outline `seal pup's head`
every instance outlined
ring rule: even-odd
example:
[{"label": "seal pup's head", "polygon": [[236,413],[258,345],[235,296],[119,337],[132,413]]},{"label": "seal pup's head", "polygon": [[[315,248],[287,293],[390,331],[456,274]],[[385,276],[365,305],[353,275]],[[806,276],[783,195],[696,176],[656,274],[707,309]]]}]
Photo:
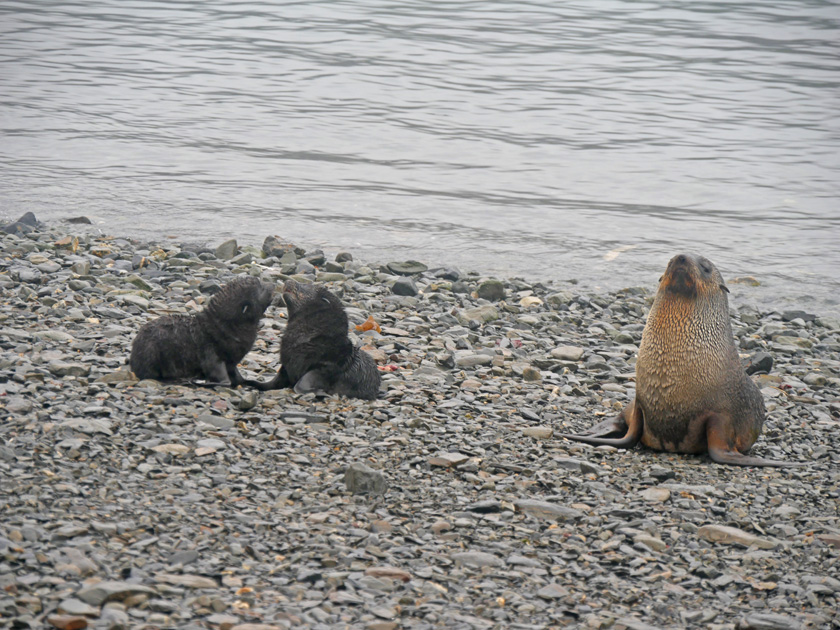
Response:
[{"label": "seal pup's head", "polygon": [[275,285],[268,282],[263,282],[252,276],[241,276],[224,285],[219,292],[214,295],[208,303],[206,309],[211,316],[219,321],[251,323],[259,321],[272,301]]}]

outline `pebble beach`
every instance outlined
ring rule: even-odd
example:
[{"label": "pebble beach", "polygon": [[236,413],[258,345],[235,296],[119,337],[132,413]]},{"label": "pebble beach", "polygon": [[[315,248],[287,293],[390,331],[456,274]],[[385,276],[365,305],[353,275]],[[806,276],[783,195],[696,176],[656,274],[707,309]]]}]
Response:
[{"label": "pebble beach", "polygon": [[[21,628],[272,630],[276,628],[391,630],[405,629],[688,628],[779,630],[840,626],[840,318],[801,311],[766,311],[730,301],[732,324],[744,365],[763,392],[768,415],[753,455],[809,464],[789,469],[722,467],[706,457],[587,446],[560,438],[614,415],[634,397],[634,364],[656,283],[590,296],[568,284],[490,277],[445,266],[445,261],[358,261],[350,253],[310,250],[268,235],[261,247],[228,241],[205,245],[104,236],[80,219],[46,225],[31,221],[0,236],[0,624]],[[287,278],[324,283],[344,301],[351,324],[351,338],[374,356],[383,377],[382,396],[374,401],[137,380],[126,366],[131,343],[141,324],[167,313],[193,313],[236,274],[250,274],[281,285]],[[285,312],[278,290],[253,348],[239,366],[245,378],[269,379],[277,372]]]}]

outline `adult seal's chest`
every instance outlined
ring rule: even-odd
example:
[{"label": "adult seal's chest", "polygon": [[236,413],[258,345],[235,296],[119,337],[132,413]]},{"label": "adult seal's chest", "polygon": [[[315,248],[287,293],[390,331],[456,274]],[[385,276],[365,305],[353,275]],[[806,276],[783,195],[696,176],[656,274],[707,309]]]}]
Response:
[{"label": "adult seal's chest", "polygon": [[641,441],[648,447],[673,452],[698,453],[707,451],[705,432],[696,420],[706,409],[721,409],[716,400],[727,386],[728,365],[735,358],[728,321],[718,317],[719,308],[705,308],[692,298],[678,295],[657,300],[651,311],[643,336],[636,368],[637,402],[644,417],[644,428]]}]

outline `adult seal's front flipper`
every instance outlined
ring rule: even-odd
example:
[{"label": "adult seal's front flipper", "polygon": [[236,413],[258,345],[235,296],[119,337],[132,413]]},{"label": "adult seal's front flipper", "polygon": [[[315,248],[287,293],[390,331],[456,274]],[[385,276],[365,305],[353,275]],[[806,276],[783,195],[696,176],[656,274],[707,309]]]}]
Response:
[{"label": "adult seal's front flipper", "polygon": [[597,446],[604,445],[627,449],[633,448],[640,442],[644,427],[643,414],[633,402],[619,414],[613,418],[597,424],[581,434],[560,434],[560,437]]}]

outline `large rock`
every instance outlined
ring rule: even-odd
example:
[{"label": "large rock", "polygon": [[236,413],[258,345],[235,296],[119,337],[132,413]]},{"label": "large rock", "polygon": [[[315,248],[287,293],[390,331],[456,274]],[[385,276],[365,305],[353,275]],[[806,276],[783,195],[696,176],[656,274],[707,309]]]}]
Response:
[{"label": "large rock", "polygon": [[60,361],[53,361],[49,363],[48,368],[51,374],[60,377],[70,376],[79,377],[89,376],[91,370],[90,366],[85,364]]},{"label": "large rock", "polygon": [[499,319],[500,315],[498,309],[492,305],[488,304],[458,312],[457,317],[460,323],[464,326],[468,326],[470,321],[476,321],[480,323],[487,323]]},{"label": "large rock", "polygon": [[229,239],[218,246],[215,251],[215,254],[218,259],[227,261],[233,259],[236,255],[238,251],[238,245],[236,239]]},{"label": "large rock", "polygon": [[800,630],[804,627],[802,623],[791,617],[779,614],[771,613],[751,613],[742,619],[737,625],[737,630]]},{"label": "large rock", "polygon": [[386,265],[387,269],[392,273],[396,275],[407,276],[419,274],[425,272],[428,268],[425,264],[412,260],[401,262],[391,262]]},{"label": "large rock", "polygon": [[26,234],[34,230],[37,226],[38,222],[35,216],[32,212],[27,212],[16,221],[5,225],[0,228],[4,232],[8,234]]},{"label": "large rock", "polygon": [[392,287],[392,291],[395,295],[406,296],[416,296],[419,291],[414,281],[409,277],[405,276],[398,279]]},{"label": "large rock", "polygon": [[543,501],[535,500],[522,500],[513,502],[517,509],[523,513],[544,520],[575,520],[582,517],[583,513],[579,510]]},{"label": "large rock", "polygon": [[579,361],[582,357],[585,351],[584,348],[573,346],[561,346],[551,350],[550,354],[553,359],[568,361]]},{"label": "large rock", "polygon": [[754,546],[764,549],[774,549],[779,545],[778,541],[761,538],[748,532],[733,527],[718,525],[704,525],[697,530],[697,536],[707,541],[724,544],[735,544],[747,547]]},{"label": "large rock", "polygon": [[382,472],[373,469],[359,462],[350,464],[346,470],[344,479],[347,489],[353,494],[368,494],[374,496],[385,494],[388,486],[387,481]]},{"label": "large rock", "polygon": [[490,279],[483,282],[478,286],[477,293],[478,297],[490,301],[498,301],[504,299],[506,295],[504,285],[501,281],[494,279]]}]

